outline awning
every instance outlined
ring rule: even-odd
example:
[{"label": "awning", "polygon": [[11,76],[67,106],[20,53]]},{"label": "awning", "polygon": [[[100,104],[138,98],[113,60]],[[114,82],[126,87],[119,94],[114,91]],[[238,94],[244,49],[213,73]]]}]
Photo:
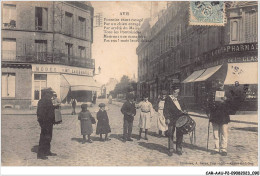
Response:
[{"label": "awning", "polygon": [[218,65],[218,66],[207,68],[205,72],[202,73],[204,74],[201,74],[198,78],[193,81],[195,82],[204,81],[208,79],[209,78],[220,69],[222,65]]},{"label": "awning", "polygon": [[249,62],[247,63],[229,63],[228,66],[228,70],[226,78],[224,82],[224,84],[234,84],[237,82],[240,84],[258,84],[258,63],[256,62]]},{"label": "awning", "polygon": [[67,81],[68,82],[71,89],[71,91],[96,91],[101,88],[100,87],[93,78],[94,77],[82,76],[74,75],[62,74],[62,75]]},{"label": "awning", "polygon": [[207,69],[201,69],[203,70],[195,71],[183,81],[181,82],[184,83],[194,82],[194,80],[195,80],[203,74],[203,72]]}]

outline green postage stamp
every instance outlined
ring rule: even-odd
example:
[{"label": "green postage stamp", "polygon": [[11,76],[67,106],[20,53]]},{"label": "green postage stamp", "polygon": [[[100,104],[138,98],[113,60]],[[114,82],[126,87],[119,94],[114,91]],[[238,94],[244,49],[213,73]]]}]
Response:
[{"label": "green postage stamp", "polygon": [[190,13],[189,24],[192,25],[199,25],[218,26],[224,26],[225,20],[225,3],[222,1],[191,1],[190,4]]}]

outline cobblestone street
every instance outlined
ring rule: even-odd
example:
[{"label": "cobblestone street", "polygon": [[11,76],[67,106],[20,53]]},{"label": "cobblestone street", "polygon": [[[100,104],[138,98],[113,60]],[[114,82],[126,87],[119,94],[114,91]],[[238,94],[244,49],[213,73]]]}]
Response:
[{"label": "cobblestone street", "polygon": [[[184,136],[183,156],[179,156],[175,153],[171,158],[167,154],[167,138],[163,137],[159,139],[156,124],[156,117],[153,117],[152,127],[149,132],[148,141],[143,140],[137,141],[139,113],[139,110],[135,117],[132,137],[134,141],[125,143],[121,142],[123,117],[120,110],[122,104],[117,102],[116,104],[108,105],[108,114],[110,121],[111,131],[110,138],[113,140],[106,142],[101,142],[98,135],[92,134],[93,143],[81,143],[82,137],[80,131],[80,124],[77,115],[69,115],[71,109],[63,110],[63,123],[59,125],[54,125],[52,144],[52,152],[59,154],[55,157],[51,157],[47,160],[40,160],[36,159],[40,132],[40,128],[36,119],[36,115],[14,115],[2,114],[2,165],[5,166],[194,166],[258,166],[258,124],[256,115],[234,117],[230,118],[237,121],[229,123],[228,156],[210,155],[211,150],[207,151],[207,137],[208,119],[195,116],[192,117],[197,122],[196,133],[196,144],[190,144],[190,140],[188,135]],[[95,105],[89,109],[95,118],[99,106]],[[210,131],[209,149],[213,149],[212,125]],[[80,112],[79,107],[76,112]],[[93,125],[95,131],[96,126]]]}]

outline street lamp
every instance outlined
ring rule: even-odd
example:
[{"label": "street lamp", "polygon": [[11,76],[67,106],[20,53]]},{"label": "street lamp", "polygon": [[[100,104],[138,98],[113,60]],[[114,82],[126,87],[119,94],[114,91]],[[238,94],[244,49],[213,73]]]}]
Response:
[{"label": "street lamp", "polygon": [[99,65],[98,70],[98,74],[102,73],[101,72],[101,67]]},{"label": "street lamp", "polygon": [[101,72],[101,67],[99,65],[98,69],[98,73],[97,74],[94,68],[93,73],[94,73],[93,76],[99,75]]}]

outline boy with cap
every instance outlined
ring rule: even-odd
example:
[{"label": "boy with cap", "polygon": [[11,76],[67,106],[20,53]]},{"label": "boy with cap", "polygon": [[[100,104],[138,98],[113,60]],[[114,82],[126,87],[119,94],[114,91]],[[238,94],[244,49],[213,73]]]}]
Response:
[{"label": "boy with cap", "polygon": [[131,138],[133,124],[134,116],[136,115],[136,111],[135,104],[133,101],[134,100],[134,96],[132,94],[128,94],[127,96],[127,100],[123,105],[121,109],[122,114],[124,114],[123,131],[123,142],[130,141],[134,141]]},{"label": "boy with cap", "polygon": [[[166,123],[168,126],[168,148],[169,152],[168,155],[171,156],[172,156],[173,152],[173,138],[176,126],[176,122],[180,116],[184,113],[188,113],[183,109],[185,109],[184,105],[181,99],[179,99],[180,85],[179,83],[174,83],[172,87],[172,95],[169,95],[166,97],[164,106],[163,113],[166,119]],[[178,155],[182,155],[182,149],[183,133],[177,129],[176,130],[176,150]]]},{"label": "boy with cap", "polygon": [[108,138],[108,133],[112,132],[111,131],[109,123],[109,119],[107,113],[105,109],[105,105],[104,103],[100,103],[99,105],[100,109],[97,114],[97,119],[98,121],[96,131],[97,136],[99,133],[100,137],[100,141],[103,141],[102,136],[102,134],[105,134],[105,141],[107,141],[112,140]]}]

